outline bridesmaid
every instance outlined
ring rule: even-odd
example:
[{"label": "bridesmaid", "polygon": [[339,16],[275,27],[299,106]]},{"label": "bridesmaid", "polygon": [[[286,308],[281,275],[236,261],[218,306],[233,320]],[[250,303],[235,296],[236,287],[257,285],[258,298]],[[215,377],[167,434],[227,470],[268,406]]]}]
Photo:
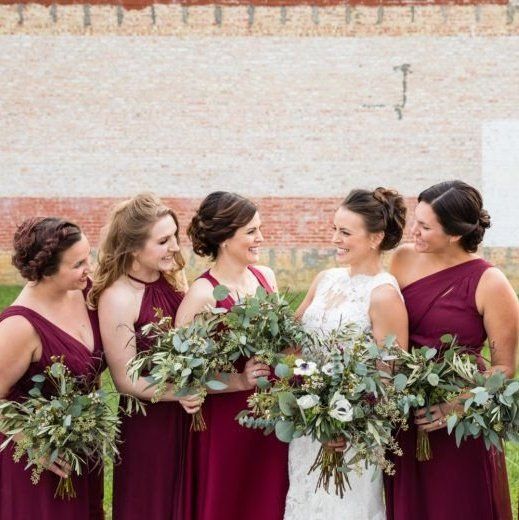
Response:
[{"label": "bridesmaid", "polygon": [[[139,351],[148,348],[147,340],[139,335],[140,328],[155,319],[155,309],[161,308],[165,316],[175,316],[184,294],[185,280],[183,272],[184,261],[180,252],[178,241],[179,234],[178,221],[174,213],[151,194],[141,194],[118,205],[112,214],[99,249],[99,261],[89,302],[94,307],[98,307],[101,329],[108,365],[117,391],[149,401],[154,391],[142,377],[134,386],[126,373],[127,362]],[[113,496],[113,520],[173,519],[178,495],[178,489],[188,422],[180,404],[190,413],[198,411],[198,397],[188,397],[180,400],[170,391],[163,396],[162,402],[146,405],[146,416],[137,415],[122,418],[121,434],[123,441],[121,448],[121,462],[114,469]]]},{"label": "bridesmaid", "polygon": [[[5,309],[0,316],[0,400],[23,400],[33,386],[31,378],[52,364],[51,356],[62,356],[72,374],[89,378],[94,381],[103,369],[101,337],[96,313],[88,310],[85,300],[90,283],[88,276],[90,272],[90,244],[77,226],[61,218],[28,218],[17,230],[14,237],[13,263],[23,277],[28,281],[12,305]],[[84,520],[101,520],[103,516],[102,502],[103,488],[103,474],[97,468],[80,476],[69,475],[69,469],[60,459],[48,466],[37,485],[33,485],[24,462],[15,463],[12,458],[13,451],[10,446],[0,453],[0,519],[7,520],[34,518],[45,520],[65,519]],[[60,478],[72,478],[77,497],[70,500],[56,499],[54,495]],[[0,432],[0,442],[4,439]]]},{"label": "bridesmaid", "polygon": [[[235,420],[236,414],[246,408],[248,396],[252,393],[259,377],[270,375],[269,367],[254,360],[239,359],[236,365],[238,373],[229,376],[227,389],[207,396],[203,408],[207,431],[190,433],[183,499],[182,519],[187,520],[222,520],[237,519],[258,520],[282,520],[288,484],[288,445],[282,443],[273,436],[264,436],[261,432],[242,428]],[[269,268],[251,266],[259,260],[259,248],[263,240],[260,217],[254,204],[241,196],[226,192],[216,192],[206,196],[187,230],[196,254],[215,260],[213,266],[192,284],[178,311],[177,324],[182,325],[191,321],[195,315],[208,306],[230,309],[239,296],[254,294],[259,285],[269,292],[277,290],[274,274]],[[216,302],[212,294],[218,283],[227,286],[232,293],[224,300]]]},{"label": "bridesmaid", "polygon": [[[476,189],[460,181],[449,181],[432,186],[419,194],[412,231],[415,246],[401,248],[394,257],[392,271],[400,283],[409,315],[411,345],[440,347],[440,336],[446,333],[454,333],[461,344],[469,348],[481,362],[481,349],[487,337],[491,346],[491,371],[500,370],[510,377],[514,375],[516,364],[519,318],[517,298],[510,284],[499,270],[475,254],[490,223],[490,217],[483,207],[481,195]],[[424,409],[416,411],[414,424],[398,438],[405,455],[396,459],[396,475],[387,481],[387,511],[389,519],[457,520],[468,518],[472,520],[506,520],[512,518],[504,455],[494,449],[487,452],[482,438],[466,440],[457,449],[454,437],[447,434],[445,417],[453,411],[463,411],[457,403],[447,402],[431,408],[431,417],[427,417]],[[417,429],[429,432],[433,458],[426,462],[418,462],[415,455]]]}]

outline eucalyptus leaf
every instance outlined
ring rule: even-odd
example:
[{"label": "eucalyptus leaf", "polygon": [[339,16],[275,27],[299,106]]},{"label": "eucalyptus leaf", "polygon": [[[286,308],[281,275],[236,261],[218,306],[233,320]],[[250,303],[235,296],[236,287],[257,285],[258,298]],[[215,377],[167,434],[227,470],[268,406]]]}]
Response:
[{"label": "eucalyptus leaf", "polygon": [[295,428],[293,421],[278,421],[275,426],[275,432],[276,436],[280,441],[288,443],[292,441]]}]

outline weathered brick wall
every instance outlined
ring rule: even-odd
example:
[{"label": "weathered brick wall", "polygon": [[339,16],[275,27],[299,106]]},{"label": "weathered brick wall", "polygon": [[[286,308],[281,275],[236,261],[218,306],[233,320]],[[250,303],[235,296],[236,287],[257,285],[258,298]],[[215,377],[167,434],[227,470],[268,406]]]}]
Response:
[{"label": "weathered brick wall", "polygon": [[[176,208],[184,228],[195,206],[207,192],[226,188],[254,198],[260,206],[266,231],[265,260],[275,268],[282,284],[304,289],[316,271],[334,262],[329,242],[331,217],[338,202],[352,187],[393,186],[405,195],[411,208],[420,189],[453,176],[479,186],[495,219],[483,254],[503,267],[519,289],[519,235],[514,232],[519,215],[519,182],[519,36],[519,8],[516,1],[402,2],[371,0],[302,2],[267,0],[208,2],[156,3],[145,0],[75,2],[14,3],[0,0],[0,220],[0,284],[17,280],[9,264],[10,241],[16,224],[30,214],[58,214],[81,223],[94,245],[113,202],[143,190],[154,190]],[[189,253],[192,276],[202,267]]]}]

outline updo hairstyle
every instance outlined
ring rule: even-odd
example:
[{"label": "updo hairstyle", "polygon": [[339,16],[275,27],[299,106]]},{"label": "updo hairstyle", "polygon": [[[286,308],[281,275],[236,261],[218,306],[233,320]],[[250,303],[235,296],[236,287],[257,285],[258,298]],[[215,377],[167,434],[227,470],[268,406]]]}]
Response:
[{"label": "updo hairstyle", "polygon": [[17,228],[13,241],[13,248],[12,263],[18,270],[23,278],[35,282],[41,281],[44,276],[51,276],[58,272],[63,252],[81,240],[82,234],[80,229],[77,225],[63,219],[54,217],[34,217],[26,220]]},{"label": "updo hairstyle", "polygon": [[491,225],[489,213],[483,208],[482,196],[477,189],[460,180],[455,180],[438,183],[420,193],[417,201],[429,203],[435,213],[445,233],[452,236],[461,236],[460,245],[466,252],[476,252],[483,239],[485,232]]},{"label": "updo hairstyle", "polygon": [[379,251],[387,251],[396,247],[402,238],[405,225],[406,214],[407,210],[402,196],[396,191],[382,187],[378,187],[373,191],[362,189],[356,189],[351,191],[340,206],[362,216],[367,232],[374,233],[384,232],[384,236],[379,246]]},{"label": "updo hairstyle", "polygon": [[192,241],[193,250],[196,254],[203,257],[209,257],[214,261],[217,256],[219,247],[222,242],[234,236],[236,230],[248,224],[257,212],[257,208],[250,200],[231,192],[218,191],[210,194],[204,199],[191,221],[186,233]]}]

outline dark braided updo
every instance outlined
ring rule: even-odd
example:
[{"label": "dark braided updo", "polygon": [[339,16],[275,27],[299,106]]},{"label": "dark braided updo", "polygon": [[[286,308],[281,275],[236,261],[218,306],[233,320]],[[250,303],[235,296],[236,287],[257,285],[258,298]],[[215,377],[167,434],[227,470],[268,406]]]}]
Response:
[{"label": "dark braided updo", "polygon": [[12,256],[12,263],[24,278],[30,281],[39,281],[45,276],[51,276],[58,271],[62,253],[76,243],[81,240],[82,234],[80,229],[77,225],[60,218],[50,217],[33,217],[24,221],[16,230],[13,241],[14,254]]}]

